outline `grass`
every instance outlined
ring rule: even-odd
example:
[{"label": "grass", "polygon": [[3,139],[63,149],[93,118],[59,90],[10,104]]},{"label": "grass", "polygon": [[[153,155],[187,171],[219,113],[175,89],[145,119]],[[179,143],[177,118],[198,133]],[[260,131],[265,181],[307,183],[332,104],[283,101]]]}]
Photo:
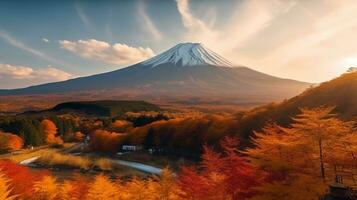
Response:
[{"label": "grass", "polygon": [[88,170],[91,166],[91,162],[89,158],[85,157],[75,156],[67,154],[63,154],[49,150],[46,152],[44,152],[36,162],[37,162],[41,164],[52,166],[66,166]]},{"label": "grass", "polygon": [[[42,146],[36,147],[32,149],[22,149],[18,151],[16,151],[0,155],[0,159],[8,159],[18,163],[22,161],[30,158],[39,156],[45,153],[49,150],[49,146],[46,145]],[[63,146],[63,148],[51,149],[51,150],[55,152],[64,151],[68,149],[70,149],[77,143],[65,143]]]},{"label": "grass", "polygon": [[65,167],[76,168],[84,170],[87,170],[95,168],[104,171],[110,171],[116,168],[116,164],[109,160],[110,159],[102,158],[95,158],[87,156],[77,156],[69,154],[62,153],[50,150],[47,150],[47,152],[44,152],[36,162],[43,165],[50,166],[60,166]]},{"label": "grass", "polygon": [[[68,153],[76,151],[75,143],[65,143],[63,148],[58,149],[56,148],[50,148],[46,146],[35,147],[34,149],[24,149],[17,151],[9,153],[4,154],[0,154],[0,159],[6,159],[11,160],[17,163],[30,158],[35,157],[46,155],[47,159],[46,163],[42,163],[44,168],[47,168],[51,170],[51,173],[61,180],[71,180],[74,174],[80,172],[76,170],[80,170],[87,175],[85,177],[92,177],[97,174],[103,172],[112,176],[126,178],[134,176],[146,178],[148,174],[135,169],[117,164],[106,158],[101,158],[97,155],[85,156],[75,156]],[[86,169],[86,161],[83,160],[89,160],[89,169],[94,168],[102,171],[95,170],[82,170],[82,168]],[[43,169],[37,168],[31,168],[31,170],[41,170]],[[59,170],[52,170],[55,166],[59,168]],[[53,165],[50,165],[50,159],[51,161]],[[85,166],[81,168],[80,166]]]},{"label": "grass", "polygon": [[113,170],[114,163],[108,159],[104,158],[100,158],[95,161],[95,166],[96,166],[100,169],[104,171],[109,171]]}]

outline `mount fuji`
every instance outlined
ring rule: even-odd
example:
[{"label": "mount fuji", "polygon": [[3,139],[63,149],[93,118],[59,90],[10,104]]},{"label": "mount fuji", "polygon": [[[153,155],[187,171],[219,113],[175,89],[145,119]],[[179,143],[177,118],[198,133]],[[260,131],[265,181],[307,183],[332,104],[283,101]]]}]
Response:
[{"label": "mount fuji", "polygon": [[213,97],[220,100],[227,99],[243,100],[250,99],[280,100],[291,97],[301,92],[312,84],[286,79],[284,79],[265,74],[242,66],[235,66],[231,63],[216,53],[208,49],[199,43],[181,43],[166,51],[152,58],[125,68],[110,72],[58,82],[50,83],[23,88],[10,90],[0,90],[0,95],[59,94],[84,92],[106,92],[110,94],[125,94],[142,98],[143,97],[167,97],[171,98],[180,97],[200,98]]}]

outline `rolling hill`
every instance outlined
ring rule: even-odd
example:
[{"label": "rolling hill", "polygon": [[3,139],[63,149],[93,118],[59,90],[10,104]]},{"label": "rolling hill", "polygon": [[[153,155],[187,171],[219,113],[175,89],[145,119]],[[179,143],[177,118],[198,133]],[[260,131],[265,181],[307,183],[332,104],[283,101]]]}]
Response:
[{"label": "rolling hill", "polygon": [[318,86],[309,89],[297,96],[278,104],[271,104],[254,109],[242,116],[240,124],[241,124],[241,133],[247,138],[249,138],[253,130],[258,130],[264,126],[267,122],[276,122],[281,125],[288,125],[291,121],[291,117],[292,117],[299,113],[299,108],[311,108],[323,106],[335,106],[334,110],[342,120],[353,120],[357,119],[357,72],[353,71],[352,72],[346,73],[335,79],[322,83]]},{"label": "rolling hill", "polygon": [[60,114],[71,113],[71,114],[75,113],[88,115],[99,116],[113,117],[124,114],[127,112],[155,111],[159,111],[160,107],[156,105],[143,101],[122,101],[104,100],[99,101],[85,101],[69,102],[61,103],[57,105],[51,109],[40,111],[33,111],[23,113],[25,114],[36,114],[53,113]]}]

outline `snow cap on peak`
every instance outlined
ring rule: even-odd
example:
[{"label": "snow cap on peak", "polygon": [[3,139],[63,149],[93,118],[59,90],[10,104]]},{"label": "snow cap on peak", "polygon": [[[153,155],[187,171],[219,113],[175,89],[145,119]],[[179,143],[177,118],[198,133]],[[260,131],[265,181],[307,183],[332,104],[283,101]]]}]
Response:
[{"label": "snow cap on peak", "polygon": [[200,43],[180,43],[168,50],[140,64],[147,65],[154,67],[161,64],[168,63],[172,63],[176,65],[185,66],[203,65],[207,65],[224,66],[229,67],[233,66],[231,63],[216,53],[210,50],[205,47]]}]

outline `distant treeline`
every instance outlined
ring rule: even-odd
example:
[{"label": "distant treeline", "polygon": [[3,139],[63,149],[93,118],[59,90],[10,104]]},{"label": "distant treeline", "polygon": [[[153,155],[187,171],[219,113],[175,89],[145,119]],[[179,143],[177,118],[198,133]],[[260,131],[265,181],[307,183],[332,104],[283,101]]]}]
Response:
[{"label": "distant treeline", "polygon": [[19,136],[23,139],[26,146],[37,146],[45,144],[45,138],[44,131],[41,125],[41,121],[46,118],[47,118],[54,122],[57,127],[57,131],[58,135],[64,137],[65,133],[72,132],[76,131],[78,128],[75,123],[73,119],[60,118],[54,115],[45,117],[43,116],[40,117],[22,116],[14,116],[0,117],[0,130],[14,134]]},{"label": "distant treeline", "polygon": [[90,101],[68,102],[59,104],[49,111],[65,113],[71,113],[78,112],[89,115],[113,117],[125,114],[127,112],[131,112],[154,111],[159,111],[160,107],[156,105],[143,101],[122,101],[106,100],[101,101]]},{"label": "distant treeline", "polygon": [[112,124],[119,119],[126,121],[130,124],[130,127],[140,127],[161,120],[167,120],[170,118],[163,114],[148,115],[140,114],[137,116],[125,116],[110,118],[112,117],[92,117],[67,115],[45,114],[38,113],[34,114],[25,114],[14,116],[0,116],[0,131],[14,134],[20,136],[23,140],[25,146],[38,146],[46,143],[44,131],[41,123],[45,118],[51,121],[56,125],[56,136],[62,137],[65,142],[68,135],[78,131],[86,135],[91,133],[98,129],[101,130],[109,130],[122,132],[122,130],[111,126]]}]

